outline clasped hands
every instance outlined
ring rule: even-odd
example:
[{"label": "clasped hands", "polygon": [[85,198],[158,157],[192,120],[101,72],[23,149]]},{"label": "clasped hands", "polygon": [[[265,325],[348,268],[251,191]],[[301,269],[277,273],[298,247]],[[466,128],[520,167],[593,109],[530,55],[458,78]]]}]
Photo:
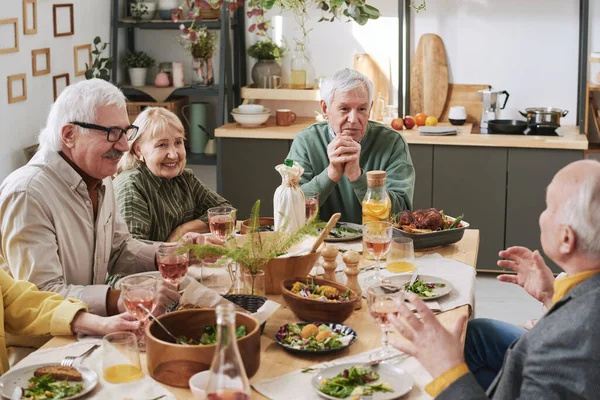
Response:
[{"label": "clasped hands", "polygon": [[329,160],[329,165],[327,169],[328,178],[337,183],[345,173],[351,183],[356,180],[363,174],[359,164],[361,145],[347,136],[337,135],[330,143],[327,148],[327,153]]}]

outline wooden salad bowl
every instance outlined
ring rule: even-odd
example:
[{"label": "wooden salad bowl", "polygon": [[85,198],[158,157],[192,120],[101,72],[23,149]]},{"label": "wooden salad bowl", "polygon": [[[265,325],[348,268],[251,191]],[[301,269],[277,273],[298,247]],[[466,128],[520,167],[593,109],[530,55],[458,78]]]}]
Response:
[{"label": "wooden salad bowl", "polygon": [[[281,282],[288,278],[299,276],[306,277],[310,272],[321,255],[320,250],[315,252],[296,256],[275,258],[268,262],[263,269],[265,273],[265,294],[281,294]],[[242,244],[246,239],[247,235],[237,237],[238,244]],[[266,238],[275,232],[261,232],[260,235]]]},{"label": "wooden salad bowl", "polygon": [[[165,384],[178,387],[189,387],[189,380],[191,376],[199,372],[209,369],[216,349],[216,345],[186,345],[176,344],[156,322],[152,321],[146,328],[146,343],[147,365],[149,373],[154,379]],[[206,308],[204,309],[189,309],[161,315],[157,318],[176,336],[184,336],[191,338],[199,339],[205,326],[216,324],[216,309]],[[237,340],[239,350],[248,378],[252,377],[257,371],[260,365],[260,329],[258,321],[253,317],[237,312],[236,317],[236,328],[242,325],[246,326],[247,335]]]},{"label": "wooden salad bowl", "polygon": [[349,288],[336,282],[318,278],[295,277],[286,279],[281,282],[280,287],[283,297],[287,305],[297,317],[305,321],[309,321],[342,323],[352,314],[357,298],[357,293],[351,290],[350,301],[344,302],[329,302],[301,297],[293,293],[291,290],[295,282],[300,282],[304,283],[313,281],[317,285],[325,285],[337,288],[340,293],[345,293]]},{"label": "wooden salad bowl", "polygon": [[[265,226],[270,226],[274,227],[275,223],[274,218],[270,217],[259,217],[258,222],[258,223],[260,227]],[[240,228],[240,234],[244,235],[248,233],[251,229],[251,221],[252,220],[248,219],[244,221],[243,221]]]}]

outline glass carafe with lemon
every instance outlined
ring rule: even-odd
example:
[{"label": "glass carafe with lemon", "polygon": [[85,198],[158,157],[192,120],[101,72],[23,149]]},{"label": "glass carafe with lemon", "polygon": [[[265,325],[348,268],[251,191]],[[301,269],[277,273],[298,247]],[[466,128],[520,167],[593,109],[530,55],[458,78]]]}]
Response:
[{"label": "glass carafe with lemon", "polygon": [[[366,173],[367,175],[368,189],[362,202],[362,223],[374,221],[380,221],[389,222],[391,213],[391,201],[386,189],[386,171],[370,171]],[[367,259],[374,259],[366,249],[363,235],[363,256]]]}]

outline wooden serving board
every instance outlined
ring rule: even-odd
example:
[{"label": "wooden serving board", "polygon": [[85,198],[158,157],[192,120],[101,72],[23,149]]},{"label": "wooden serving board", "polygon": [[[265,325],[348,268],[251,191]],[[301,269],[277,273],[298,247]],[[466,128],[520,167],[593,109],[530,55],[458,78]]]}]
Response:
[{"label": "wooden serving board", "polygon": [[[354,57],[354,69],[362,73],[368,77],[373,84],[374,89],[373,98],[374,102],[377,98],[378,92],[383,95],[386,105],[390,105],[390,84],[388,76],[372,55],[368,54],[356,54]],[[373,110],[371,114],[371,120],[373,117]]]},{"label": "wooden serving board", "polygon": [[411,115],[422,112],[430,116],[440,117],[443,111],[448,91],[448,69],[446,55],[442,39],[438,35],[432,34],[424,34],[420,38],[412,66],[410,80],[410,103]]},{"label": "wooden serving board", "polygon": [[481,101],[477,92],[479,90],[489,89],[491,85],[483,84],[449,84],[447,99],[441,116],[438,120],[443,121],[448,121],[448,115],[449,111],[452,106],[461,106],[465,107],[467,114],[467,122],[477,126],[480,124],[482,109]]}]

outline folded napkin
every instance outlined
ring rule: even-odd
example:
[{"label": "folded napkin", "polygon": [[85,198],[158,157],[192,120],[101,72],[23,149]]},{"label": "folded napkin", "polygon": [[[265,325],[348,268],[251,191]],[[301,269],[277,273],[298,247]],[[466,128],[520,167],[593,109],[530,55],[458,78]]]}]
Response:
[{"label": "folded napkin", "polygon": [[[301,372],[304,370],[297,370],[291,373],[273,378],[266,379],[252,383],[253,388],[269,399],[274,399],[315,400],[320,398],[312,385],[311,381],[316,371]],[[399,368],[401,368],[412,376],[415,382],[414,387],[403,399],[432,399],[423,389],[432,379],[429,374],[415,358],[409,358],[397,364]],[[370,361],[369,357],[375,352],[380,351],[381,347],[369,351],[323,363],[314,365],[311,368],[316,370],[344,363],[362,363]]]},{"label": "folded napkin", "polygon": [[[192,281],[185,289],[180,299],[180,304],[190,304],[195,306],[213,308],[220,304],[225,304],[230,302],[227,299],[223,298],[220,294],[208,288],[196,281]],[[268,320],[280,306],[280,304],[271,300],[267,300],[255,313],[250,314],[259,321],[259,325]],[[243,312],[247,312],[246,310],[236,305],[239,311]]]},{"label": "folded napkin", "polygon": [[[173,400],[177,399],[174,395],[146,374],[142,378],[132,382],[119,384],[113,384],[105,381],[103,378],[102,358],[103,348],[101,347],[95,351],[89,356],[82,361],[76,360],[77,365],[81,364],[93,370],[98,374],[99,380],[98,385],[88,398],[119,400],[132,399],[140,400],[151,399],[162,395],[166,395],[162,399]],[[39,350],[29,355],[11,369],[16,369],[42,363],[60,363],[65,356],[78,356],[95,344],[102,344],[102,340],[88,338],[83,341],[73,343],[62,347]]]}]

